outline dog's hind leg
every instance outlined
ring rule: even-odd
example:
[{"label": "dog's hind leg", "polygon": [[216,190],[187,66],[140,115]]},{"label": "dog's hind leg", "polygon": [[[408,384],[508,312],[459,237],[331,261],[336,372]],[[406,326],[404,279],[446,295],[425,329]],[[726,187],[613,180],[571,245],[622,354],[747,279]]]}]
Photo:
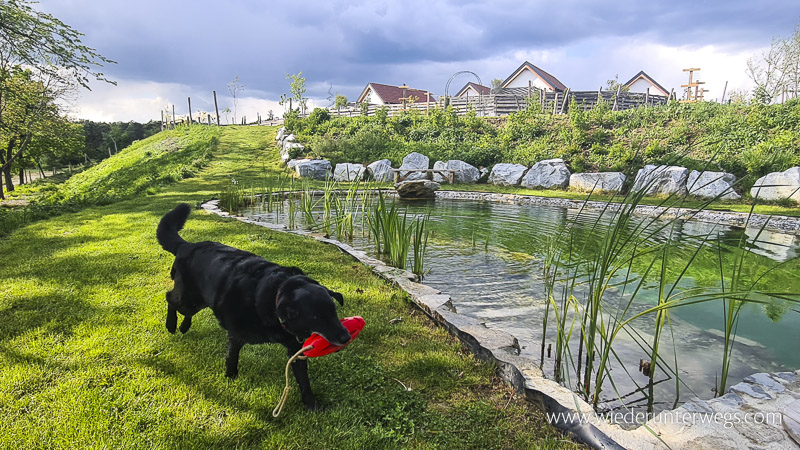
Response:
[{"label": "dog's hind leg", "polygon": [[241,349],[245,343],[245,341],[233,337],[229,335],[226,359],[226,372],[225,376],[234,379],[238,374],[238,368],[239,354]]}]

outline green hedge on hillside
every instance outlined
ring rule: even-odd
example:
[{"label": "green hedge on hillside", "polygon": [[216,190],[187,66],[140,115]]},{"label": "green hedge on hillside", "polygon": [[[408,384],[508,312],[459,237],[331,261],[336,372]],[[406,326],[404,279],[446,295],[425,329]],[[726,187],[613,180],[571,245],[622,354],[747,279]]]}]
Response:
[{"label": "green hedge on hillside", "polygon": [[307,118],[287,117],[286,126],[306,147],[306,155],[329,158],[333,163],[344,162],[367,163],[387,157],[396,165],[411,151],[421,152],[433,160],[460,159],[477,166],[490,166],[499,162],[519,163],[529,166],[542,159],[563,158],[573,172],[621,171],[632,177],[645,164],[679,164],[692,169],[723,170],[741,177],[749,175],[745,188],[766,173],[800,165],[800,99],[777,105],[720,104],[707,102],[688,104],[674,102],[661,106],[614,111],[604,102],[588,112],[573,106],[568,114],[554,116],[533,105],[525,111],[491,122],[471,114],[459,117],[451,110],[433,109],[429,115],[414,110],[392,118],[382,111],[371,117],[330,117],[325,110],[316,110]]}]

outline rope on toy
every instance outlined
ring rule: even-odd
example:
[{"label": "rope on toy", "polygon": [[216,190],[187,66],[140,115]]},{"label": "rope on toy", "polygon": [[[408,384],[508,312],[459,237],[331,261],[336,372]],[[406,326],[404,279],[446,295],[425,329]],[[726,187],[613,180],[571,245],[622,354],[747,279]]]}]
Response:
[{"label": "rope on toy", "polygon": [[308,358],[307,356],[303,355],[304,352],[313,349],[314,345],[306,345],[293,355],[288,361],[285,370],[285,386],[280,401],[273,411],[272,416],[276,418],[280,415],[288,397],[290,390],[289,373],[289,369],[292,363],[297,360],[304,360]]}]

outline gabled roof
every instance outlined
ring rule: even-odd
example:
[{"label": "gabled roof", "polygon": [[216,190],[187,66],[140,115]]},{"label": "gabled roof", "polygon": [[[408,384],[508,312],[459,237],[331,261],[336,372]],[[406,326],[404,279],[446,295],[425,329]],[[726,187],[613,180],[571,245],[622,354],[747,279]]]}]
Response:
[{"label": "gabled roof", "polygon": [[653,85],[661,91],[662,91],[661,95],[668,96],[669,92],[658,83],[651,77],[643,71],[641,71],[638,73],[627,82],[623,86],[629,87],[639,79],[643,79],[647,81]]},{"label": "gabled roof", "polygon": [[[356,102],[361,103],[364,99],[367,93],[371,88],[374,94],[378,96],[384,104],[397,104],[402,103],[401,97],[416,97],[415,102],[423,102],[427,101],[428,92],[422,90],[410,88],[402,88],[398,86],[394,86],[376,83],[368,83]],[[430,101],[435,101],[433,94],[430,94]]]},{"label": "gabled roof", "polygon": [[460,96],[471,87],[481,95],[489,95],[491,92],[491,88],[471,82],[469,82],[455,94],[455,98]]},{"label": "gabled roof", "polygon": [[535,74],[547,84],[556,92],[563,92],[568,88],[552,75],[527,61],[526,61],[517,69],[502,83],[501,87],[505,88],[506,86],[524,70],[529,70]]}]

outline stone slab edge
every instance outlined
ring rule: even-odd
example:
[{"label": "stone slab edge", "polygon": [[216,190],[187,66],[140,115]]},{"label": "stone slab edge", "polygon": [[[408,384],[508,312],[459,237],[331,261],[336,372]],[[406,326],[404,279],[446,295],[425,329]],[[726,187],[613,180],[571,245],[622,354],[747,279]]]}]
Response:
[{"label": "stone slab edge", "polygon": [[[222,217],[226,217],[273,230],[311,237],[321,242],[333,245],[371,268],[375,274],[407,292],[412,302],[428,316],[455,336],[480,359],[492,362],[496,365],[500,376],[527,399],[549,413],[562,413],[566,414],[591,411],[591,406],[576,397],[571,391],[552,381],[544,379],[541,372],[533,361],[519,356],[519,344],[516,338],[507,332],[490,329],[476,319],[456,313],[449,295],[426,285],[416,282],[417,276],[410,272],[392,267],[342,242],[328,238],[321,234],[302,230],[290,230],[285,226],[261,222],[229,214],[218,207],[218,200],[211,200],[200,205],[204,210]],[[607,449],[621,449],[625,448],[610,437],[608,431],[616,434],[626,432],[616,425],[607,425],[614,430],[600,430],[597,426],[579,421],[569,422],[563,421],[553,425],[571,435],[579,441],[596,448]],[[640,444],[651,448],[655,443],[625,440],[626,446]]]}]

